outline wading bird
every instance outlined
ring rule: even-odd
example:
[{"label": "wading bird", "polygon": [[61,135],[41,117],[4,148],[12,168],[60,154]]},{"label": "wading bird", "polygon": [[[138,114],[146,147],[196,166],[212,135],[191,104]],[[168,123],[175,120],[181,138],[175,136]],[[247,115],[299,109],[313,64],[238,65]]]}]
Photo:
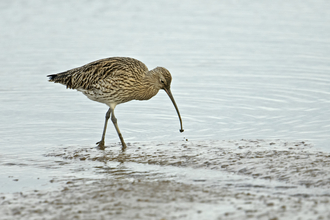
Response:
[{"label": "wading bird", "polygon": [[158,67],[149,71],[145,64],[133,58],[121,57],[111,57],[92,62],[80,67],[69,70],[61,73],[48,75],[50,82],[60,83],[71,89],[75,89],[81,92],[89,98],[89,99],[106,104],[109,108],[105,116],[105,122],[102,137],[100,141],[96,143],[100,149],[104,149],[105,136],[108,120],[110,116],[122,144],[122,150],[126,149],[126,145],[118,126],[114,111],[116,105],[133,100],[148,100],[157,94],[160,89],[164,89],[171,100],[177,112],[180,122],[180,132],[183,132],[182,120],[177,106],[170,89],[172,78],[170,72],[166,69],[162,67]]}]

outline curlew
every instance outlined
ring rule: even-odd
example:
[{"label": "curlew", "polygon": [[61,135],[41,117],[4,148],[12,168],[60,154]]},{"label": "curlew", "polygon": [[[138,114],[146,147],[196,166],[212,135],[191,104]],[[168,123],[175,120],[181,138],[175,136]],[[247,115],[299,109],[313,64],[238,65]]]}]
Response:
[{"label": "curlew", "polygon": [[102,136],[100,141],[96,143],[100,149],[104,149],[106,129],[110,116],[118,135],[122,145],[122,150],[126,149],[126,145],[118,126],[114,111],[116,105],[133,100],[148,100],[157,94],[160,89],[164,89],[171,100],[177,112],[180,122],[180,132],[183,132],[182,120],[177,106],[170,89],[171,82],[172,78],[170,73],[166,68],[158,67],[149,71],[145,64],[135,59],[126,57],[113,57],[98,60],[87,64],[61,73],[48,75],[50,82],[60,83],[71,89],[75,89],[81,92],[91,100],[106,104],[109,108],[105,116],[105,121]]}]

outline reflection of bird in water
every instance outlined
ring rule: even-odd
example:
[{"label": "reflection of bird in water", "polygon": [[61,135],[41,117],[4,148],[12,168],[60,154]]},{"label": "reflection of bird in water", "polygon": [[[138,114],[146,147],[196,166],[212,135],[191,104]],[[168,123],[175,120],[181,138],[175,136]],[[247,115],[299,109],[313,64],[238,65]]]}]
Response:
[{"label": "reflection of bird in water", "polygon": [[114,113],[116,105],[133,100],[148,100],[157,94],[160,89],[163,89],[169,96],[177,112],[180,122],[181,127],[180,132],[183,132],[182,121],[179,111],[171,92],[170,87],[172,78],[170,72],[161,66],[149,71],[145,64],[133,58],[119,57],[113,57],[99,60],[92,62],[81,67],[75,68],[61,73],[48,75],[50,82],[60,83],[66,85],[67,88],[76,89],[86,95],[89,99],[103,103],[109,106],[109,109],[106,114],[104,128],[101,141],[97,143],[100,148],[104,150],[104,142],[108,119],[111,118],[122,144],[122,149],[126,149],[126,145],[119,129]]}]

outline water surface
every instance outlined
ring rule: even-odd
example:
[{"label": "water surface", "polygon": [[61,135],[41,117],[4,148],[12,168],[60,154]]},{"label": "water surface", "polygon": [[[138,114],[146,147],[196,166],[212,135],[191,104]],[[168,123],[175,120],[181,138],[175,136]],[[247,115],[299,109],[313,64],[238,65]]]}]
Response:
[{"label": "water surface", "polygon": [[[37,189],[42,190],[57,189],[66,178],[102,180],[106,177],[97,172],[97,167],[111,166],[99,161],[75,160],[68,162],[66,158],[45,156],[54,151],[56,156],[65,148],[91,149],[100,138],[107,106],[91,101],[78,92],[65,89],[64,85],[48,83],[46,75],[61,72],[101,58],[116,56],[128,56],[141,60],[151,69],[157,66],[167,67],[173,75],[172,91],[181,113],[185,132],[179,133],[179,123],[175,110],[166,94],[162,91],[149,101],[134,101],[117,106],[116,115],[123,137],[135,149],[134,142],[145,143],[145,147],[152,147],[164,141],[170,149],[172,140],[178,147],[183,140],[193,143],[204,140],[209,148],[220,147],[210,140],[224,140],[224,146],[229,140],[238,143],[241,139],[273,141],[275,144],[305,142],[312,146],[313,151],[317,149],[325,155],[330,151],[330,25],[330,3],[326,1],[243,1],[237,2],[201,1],[110,1],[24,1],[17,0],[0,2],[0,121],[0,164],[1,178],[0,193],[23,192]],[[105,142],[110,146],[117,146],[118,138],[113,126],[109,126]],[[169,178],[176,171],[160,166],[159,181]],[[244,175],[256,177],[267,176],[260,163],[256,163],[257,173]],[[129,170],[139,170],[139,160],[127,165]],[[300,187],[308,185],[296,177],[289,180]],[[275,176],[275,180],[285,182],[287,176]],[[186,178],[181,176],[170,180],[172,184]],[[182,183],[197,186],[201,181],[190,181]],[[218,163],[228,164],[229,158],[219,159]],[[153,167],[147,166],[145,173],[152,173]],[[278,190],[271,188],[267,193],[272,194]],[[186,171],[188,180],[193,171]],[[323,173],[314,174],[321,180]],[[233,179],[231,184],[237,184],[237,180]],[[214,211],[212,216],[222,214]],[[314,169],[323,169],[321,165]],[[141,188],[150,186],[141,184]]]}]

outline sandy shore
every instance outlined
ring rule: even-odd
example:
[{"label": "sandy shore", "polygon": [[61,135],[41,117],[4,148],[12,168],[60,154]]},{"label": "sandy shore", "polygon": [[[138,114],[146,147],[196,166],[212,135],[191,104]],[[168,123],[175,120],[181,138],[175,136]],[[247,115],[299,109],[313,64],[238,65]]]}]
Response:
[{"label": "sandy shore", "polygon": [[[172,219],[330,219],[330,154],[316,149],[310,144],[305,142],[289,142],[277,140],[270,141],[258,140],[241,140],[237,141],[191,141],[164,143],[131,143],[126,152],[122,153],[119,145],[112,145],[104,151],[100,151],[92,147],[81,147],[70,146],[49,152],[44,156],[58,158],[69,163],[88,161],[102,162],[102,165],[89,166],[97,174],[102,175],[102,178],[79,178],[64,176],[59,176],[53,180],[59,183],[59,187],[50,191],[39,190],[10,194],[1,194],[0,219],[157,219],[161,220]],[[85,168],[75,172],[84,172]]]}]

